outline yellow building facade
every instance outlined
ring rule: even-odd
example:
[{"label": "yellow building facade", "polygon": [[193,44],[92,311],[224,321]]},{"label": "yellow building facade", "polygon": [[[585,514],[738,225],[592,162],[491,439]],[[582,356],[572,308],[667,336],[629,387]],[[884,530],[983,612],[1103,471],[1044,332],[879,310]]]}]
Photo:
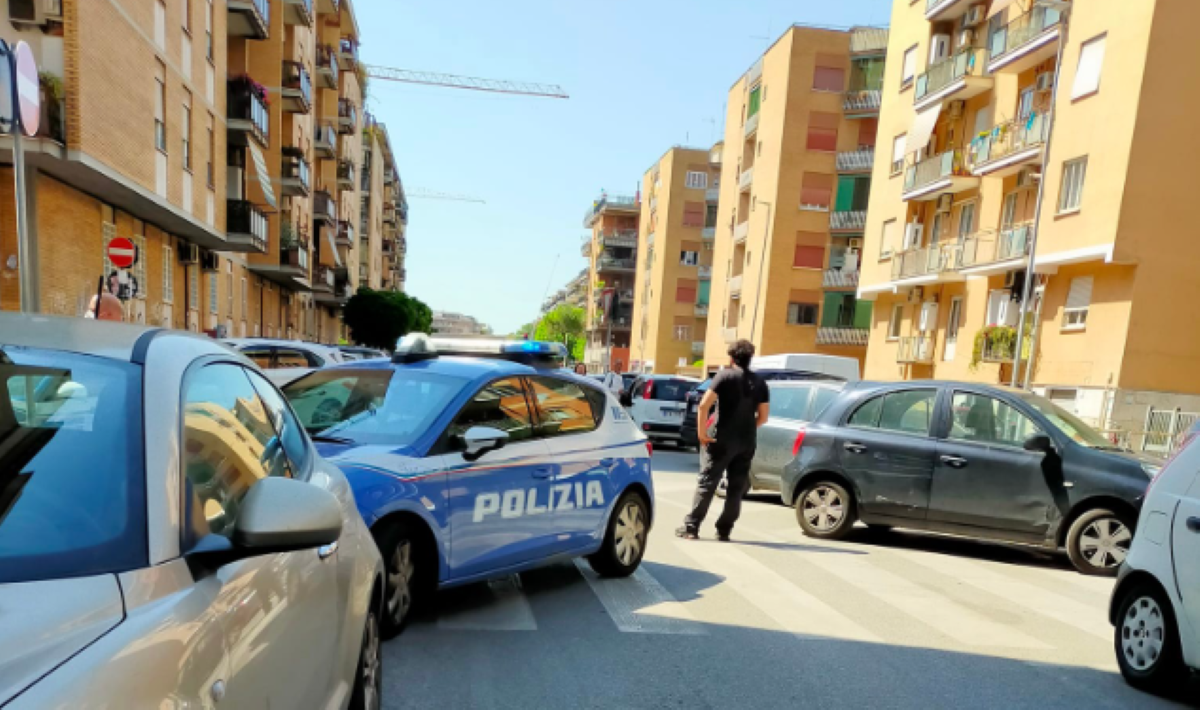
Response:
[{"label": "yellow building facade", "polygon": [[604,191],[586,211],[582,226],[590,230],[581,243],[581,253],[588,261],[586,341],[584,362],[590,372],[628,371],[630,362],[630,350],[636,266],[638,262],[638,226],[641,207],[639,196],[609,195]]},{"label": "yellow building facade", "polygon": [[[1200,47],[1183,34],[1200,19],[1200,6],[1188,0],[1055,2],[1040,1],[894,0],[859,295],[875,301],[865,373],[870,379],[933,378],[997,383],[1024,382],[1101,427],[1135,435],[1146,427],[1150,407],[1200,411],[1200,339],[1186,325],[1200,285],[1194,274],[1200,249],[1187,208],[1200,142],[1187,128],[1200,86],[1196,73],[1181,68],[1200,66]],[[1022,310],[1028,321],[1018,365],[1016,340]],[[1034,274],[1026,275],[1031,250]]]}]

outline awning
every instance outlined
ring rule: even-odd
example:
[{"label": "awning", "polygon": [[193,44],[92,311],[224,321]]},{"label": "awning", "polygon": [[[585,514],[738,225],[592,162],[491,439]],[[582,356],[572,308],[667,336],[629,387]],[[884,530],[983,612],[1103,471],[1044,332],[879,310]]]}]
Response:
[{"label": "awning", "polygon": [[938,103],[918,113],[906,137],[906,151],[912,153],[923,149],[928,145],[939,116],[942,104]]},{"label": "awning", "polygon": [[342,263],[336,243],[335,238],[334,229],[333,229],[327,227],[322,230],[325,233],[331,253],[334,257],[335,263],[338,268],[342,268]]},{"label": "awning", "polygon": [[259,182],[264,195],[264,198],[272,208],[278,209],[278,205],[272,187],[270,174],[264,156],[254,143],[251,140],[248,144],[255,168],[256,176]]},{"label": "awning", "polygon": [[1015,0],[992,0],[992,2],[987,15],[987,19],[989,19],[1003,11],[1008,6],[1012,4]]}]

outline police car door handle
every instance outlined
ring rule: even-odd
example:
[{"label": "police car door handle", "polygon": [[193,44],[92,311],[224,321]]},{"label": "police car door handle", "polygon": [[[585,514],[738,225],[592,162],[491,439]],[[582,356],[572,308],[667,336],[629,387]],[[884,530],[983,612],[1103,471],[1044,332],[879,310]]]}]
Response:
[{"label": "police car door handle", "polygon": [[540,467],[533,469],[532,476],[539,479],[552,477],[553,473],[553,468],[546,466],[548,467]]}]

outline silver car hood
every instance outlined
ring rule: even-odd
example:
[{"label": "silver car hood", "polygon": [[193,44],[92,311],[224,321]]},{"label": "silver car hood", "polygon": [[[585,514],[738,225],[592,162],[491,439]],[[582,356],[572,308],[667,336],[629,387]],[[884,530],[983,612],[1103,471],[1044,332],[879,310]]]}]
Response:
[{"label": "silver car hood", "polygon": [[0,674],[0,707],[121,622],[124,614],[121,593],[116,577],[111,574],[91,577],[21,583],[0,584]]}]

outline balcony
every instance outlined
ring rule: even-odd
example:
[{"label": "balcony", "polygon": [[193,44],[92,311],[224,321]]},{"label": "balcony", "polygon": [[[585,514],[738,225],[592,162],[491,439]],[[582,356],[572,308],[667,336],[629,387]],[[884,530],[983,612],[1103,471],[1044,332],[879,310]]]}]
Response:
[{"label": "balcony", "polygon": [[728,293],[735,298],[741,292],[743,280],[743,274],[738,274],[729,278],[727,284]]},{"label": "balcony", "polygon": [[1047,60],[1055,57],[1062,26],[1062,15],[1058,10],[1036,5],[1031,11],[1020,16],[990,35],[988,45],[989,56],[988,73],[1018,73],[1023,72]]},{"label": "balcony", "polygon": [[284,16],[284,23],[290,25],[295,25],[311,27],[313,22],[313,0],[283,0]]},{"label": "balcony", "polygon": [[702,281],[710,281],[712,277],[712,266],[706,266],[702,265],[698,267],[698,279]]},{"label": "balcony", "polygon": [[925,18],[930,21],[936,21],[940,22],[954,20],[964,15],[970,5],[974,4],[977,0],[925,0]]},{"label": "balcony", "polygon": [[270,17],[270,0],[227,0],[227,34],[231,37],[241,37],[257,40],[269,39]]},{"label": "balcony", "polygon": [[389,187],[393,185],[395,181],[396,176],[394,171],[390,167],[384,169],[383,184]]},{"label": "balcony", "polygon": [[930,66],[927,71],[916,78],[914,96],[914,108],[919,111],[948,99],[961,100],[968,99],[991,89],[993,82],[992,77],[983,75],[985,49],[967,48]]},{"label": "balcony", "polygon": [[708,316],[709,312],[709,304],[705,303],[695,303],[693,311],[694,315],[698,318],[704,318]]},{"label": "balcony", "polygon": [[227,204],[227,238],[230,243],[250,247],[249,251],[263,254],[267,253],[269,233],[269,221],[265,213],[251,202],[244,200],[228,199]]},{"label": "balcony", "polygon": [[941,154],[930,157],[908,167],[905,172],[902,199],[906,201],[923,201],[932,200],[942,193],[955,193],[977,188],[981,180],[966,169],[961,151],[951,150]]},{"label": "balcony", "polygon": [[755,114],[747,118],[744,125],[744,137],[748,138],[754,135],[757,131],[759,120],[761,113],[755,113]]},{"label": "balcony", "polygon": [[920,336],[909,336],[900,338],[896,362],[903,364],[929,364],[933,363],[936,346],[936,335],[922,335]]},{"label": "balcony", "polygon": [[583,257],[587,258],[591,256],[592,251],[591,238],[589,237],[585,237],[584,241],[581,242],[580,252]]},{"label": "balcony", "polygon": [[752,184],[754,168],[752,166],[742,171],[739,177],[739,192],[746,192],[750,190]]},{"label": "balcony", "polygon": [[1044,147],[1049,134],[1051,114],[1030,114],[1032,115],[996,126],[984,136],[975,138],[971,143],[969,151],[969,161],[973,175],[1003,177],[1014,174],[1026,163],[1041,162]]},{"label": "balcony", "polygon": [[870,28],[865,27],[853,29],[850,34],[850,55],[869,55],[886,53],[889,36],[889,30],[885,28]]},{"label": "balcony", "polygon": [[323,88],[336,90],[338,86],[338,80],[339,68],[334,50],[331,45],[318,45],[316,49],[316,71],[318,81]]},{"label": "balcony", "polygon": [[715,203],[719,201],[719,187],[710,187],[706,189],[705,196],[706,202]]},{"label": "balcony", "polygon": [[313,282],[313,291],[329,294],[333,292],[336,280],[334,268],[323,264],[316,266],[315,278]]},{"label": "balcony", "polygon": [[[1015,360],[1017,333],[1017,328],[1009,326],[987,326],[982,331],[979,361],[987,363],[1002,364],[1011,364]],[[1028,337],[1023,340],[1022,347],[1022,361],[1028,360],[1031,342]]]},{"label": "balcony", "polygon": [[842,107],[847,118],[860,118],[878,115],[881,105],[881,89],[864,89],[846,92]]},{"label": "balcony", "polygon": [[283,148],[281,179],[281,186],[283,195],[306,197],[310,192],[310,166],[304,158],[301,149],[292,147]]},{"label": "balcony", "polygon": [[354,228],[351,222],[346,220],[337,220],[337,230],[335,236],[335,244],[340,247],[344,247],[349,248],[353,246],[354,240]]},{"label": "balcony", "polygon": [[407,250],[406,245],[406,238],[402,236],[397,238],[397,253],[401,255],[405,255]]},{"label": "balcony", "polygon": [[338,60],[343,70],[350,71],[356,70],[358,63],[358,42],[352,38],[344,37],[340,39],[338,47]]},{"label": "balcony", "polygon": [[340,0],[318,0],[318,13],[320,14],[337,15],[340,10]]},{"label": "balcony", "polygon": [[621,272],[633,272],[636,267],[636,260],[631,258],[620,258],[609,256],[601,256],[598,260],[598,271]]},{"label": "balcony", "polygon": [[394,242],[392,239],[384,238],[381,242],[381,252],[384,256],[391,257],[395,252]]},{"label": "balcony", "polygon": [[339,99],[338,104],[338,111],[339,133],[344,135],[349,134],[354,134],[357,130],[357,123],[358,119],[356,106],[347,99]]},{"label": "balcony", "polygon": [[309,262],[308,244],[301,242],[291,244],[280,247],[280,261],[279,270],[285,272],[291,276],[307,279],[309,275],[308,266]]},{"label": "balcony", "polygon": [[851,151],[837,152],[835,165],[838,173],[847,174],[859,174],[870,173],[873,169],[875,152],[874,147],[867,147]]},{"label": "balcony", "polygon": [[894,255],[892,261],[892,281],[900,281],[910,279],[920,279],[922,283],[938,281],[937,275],[954,271],[958,267],[961,244],[957,242],[949,242],[925,247],[915,247],[900,252]]},{"label": "balcony", "polygon": [[270,127],[269,109],[266,101],[267,93],[264,87],[245,75],[230,81],[227,86],[227,127],[230,144],[242,146],[246,145],[249,137],[253,137],[262,147],[269,147]]},{"label": "balcony", "polygon": [[337,206],[330,193],[324,190],[317,190],[314,194],[314,220],[319,223],[323,223],[331,228],[337,226]]},{"label": "balcony", "polygon": [[824,271],[822,283],[823,288],[832,289],[855,289],[858,285],[860,272],[856,269],[851,270],[847,270],[840,268],[829,268]]},{"label": "balcony", "polygon": [[722,161],[722,145],[717,145],[709,152],[709,164],[711,167],[720,168]]},{"label": "balcony", "polygon": [[715,233],[716,229],[715,226],[707,226],[702,228],[701,232],[701,236],[703,240],[711,241],[711,240],[715,239]]},{"label": "balcony", "polygon": [[830,228],[831,232],[845,233],[850,234],[861,234],[864,232],[867,213],[866,210],[850,210],[848,211],[835,211],[830,214]]},{"label": "balcony", "polygon": [[583,224],[584,228],[591,228],[598,217],[606,213],[636,216],[640,213],[640,207],[638,199],[632,196],[616,196],[604,194],[594,201],[591,207],[586,210]]},{"label": "balcony", "polygon": [[819,345],[862,346],[866,346],[869,339],[869,329],[852,327],[829,327],[823,326],[818,328],[816,342]]},{"label": "balcony", "polygon": [[369,196],[371,192],[371,185],[372,181],[371,177],[371,173],[368,167],[370,163],[364,157],[364,168],[361,173],[361,177],[359,189],[364,198]]},{"label": "balcony", "polygon": [[599,242],[602,247],[609,248],[636,248],[638,245],[638,234],[637,230],[619,230],[615,231],[602,233],[599,236]]},{"label": "balcony", "polygon": [[282,96],[284,110],[293,113],[306,114],[310,112],[312,105],[312,88],[311,79],[307,70],[302,63],[286,60],[283,63],[283,81]]},{"label": "balcony", "polygon": [[339,189],[349,190],[353,190],[356,184],[355,175],[355,166],[350,160],[346,159],[338,160],[337,169],[337,181]]},{"label": "balcony", "polygon": [[336,159],[338,154],[337,143],[337,134],[336,130],[332,124],[327,122],[323,122],[316,125],[314,131],[314,151],[317,157],[321,159]]},{"label": "balcony", "polygon": [[748,235],[749,225],[748,220],[735,225],[733,232],[733,240],[735,244],[745,241]]},{"label": "balcony", "polygon": [[1022,223],[1002,230],[998,233],[992,232],[981,233],[962,240],[958,268],[966,275],[991,275],[1025,267],[1028,254],[1033,223]]},{"label": "balcony", "polygon": [[722,329],[722,335],[725,343],[734,343],[737,339],[737,326],[732,327],[727,327]]}]

